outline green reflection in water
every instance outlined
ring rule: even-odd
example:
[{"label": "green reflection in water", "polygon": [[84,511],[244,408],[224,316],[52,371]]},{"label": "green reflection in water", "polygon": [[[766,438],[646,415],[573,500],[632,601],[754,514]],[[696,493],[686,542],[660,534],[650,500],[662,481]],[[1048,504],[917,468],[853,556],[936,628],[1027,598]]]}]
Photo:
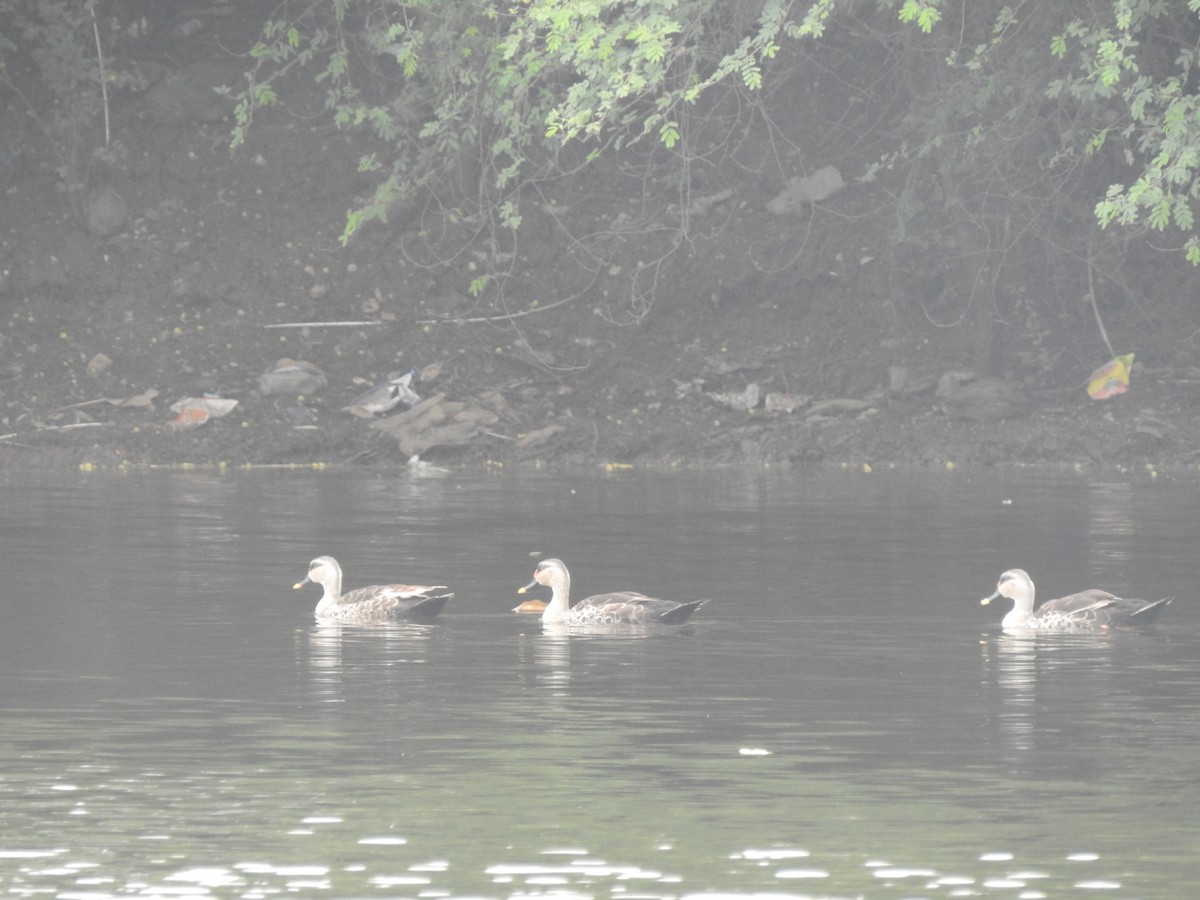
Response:
[{"label": "green reflection in water", "polygon": [[[517,703],[494,710],[459,732],[384,747],[313,716],[209,704],[158,718],[85,709],[47,719],[27,712],[6,717],[0,823],[7,872],[0,882],[12,897],[48,890],[114,895],[185,887],[215,895],[328,892],[333,896],[443,894],[497,896],[552,894],[676,896],[705,891],[832,897],[950,896],[965,884],[980,896],[1015,896],[1013,883],[1052,896],[1083,882],[1112,883],[1140,897],[1175,896],[1195,865],[1176,851],[1192,839],[1169,823],[1188,821],[1182,805],[1149,818],[1139,808],[1135,781],[1081,794],[1078,782],[1043,782],[1024,794],[1007,778],[981,772],[941,776],[930,769],[877,771],[853,776],[831,769],[823,755],[797,751],[744,756],[735,744],[679,742],[664,718],[600,715],[586,704],[555,709]],[[1139,839],[1131,840],[1129,822],[1138,821]]]}]

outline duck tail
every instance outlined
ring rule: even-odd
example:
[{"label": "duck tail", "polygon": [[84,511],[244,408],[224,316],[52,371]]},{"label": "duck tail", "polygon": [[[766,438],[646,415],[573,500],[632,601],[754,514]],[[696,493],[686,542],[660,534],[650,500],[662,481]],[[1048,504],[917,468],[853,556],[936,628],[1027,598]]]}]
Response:
[{"label": "duck tail", "polygon": [[1130,624],[1143,625],[1153,622],[1165,609],[1172,602],[1173,598],[1165,598],[1150,603],[1133,613],[1130,617]]},{"label": "duck tail", "polygon": [[683,603],[671,610],[659,616],[659,621],[664,624],[679,624],[687,621],[695,611],[708,602],[708,599],[701,600]]},{"label": "duck tail", "polygon": [[423,620],[435,618],[441,612],[447,601],[453,598],[454,594],[448,591],[432,595],[419,601],[407,610],[405,617],[411,619]]}]

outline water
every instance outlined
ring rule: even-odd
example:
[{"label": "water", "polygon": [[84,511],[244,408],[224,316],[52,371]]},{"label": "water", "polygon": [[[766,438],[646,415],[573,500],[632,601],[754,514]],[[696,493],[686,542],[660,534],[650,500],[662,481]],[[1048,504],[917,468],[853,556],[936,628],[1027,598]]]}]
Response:
[{"label": "water", "polygon": [[[646,897],[1182,897],[1200,877],[1193,798],[1200,770],[1200,610],[1193,596],[1197,484],[1073,477],[739,473],[421,479],[355,473],[259,472],[222,474],[156,472],[0,483],[0,609],[0,888],[11,897]],[[714,597],[689,627],[616,635],[544,635],[537,620],[508,612],[539,557],[565,558],[578,595],[627,587],[676,598]],[[1045,597],[1095,584],[1129,595],[1178,597],[1158,628],[1145,634],[1020,638],[997,633],[1001,609],[978,606],[1003,569],[1028,568]],[[310,619],[318,593],[290,589],[321,552],[340,559],[349,586],[396,580],[451,583],[458,595],[434,625],[321,626]]]}]

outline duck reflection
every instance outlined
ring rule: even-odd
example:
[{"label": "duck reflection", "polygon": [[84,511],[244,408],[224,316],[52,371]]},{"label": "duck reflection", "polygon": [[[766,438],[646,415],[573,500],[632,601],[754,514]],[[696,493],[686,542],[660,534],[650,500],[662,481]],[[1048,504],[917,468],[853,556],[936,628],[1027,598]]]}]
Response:
[{"label": "duck reflection", "polygon": [[341,701],[350,690],[359,695],[375,692],[390,694],[400,685],[409,690],[424,682],[431,638],[438,626],[414,623],[352,624],[333,622],[319,622],[297,632],[297,664],[310,694],[325,702]]},{"label": "duck reflection", "polygon": [[[981,676],[985,694],[986,726],[992,731],[991,742],[999,749],[999,758],[1017,773],[1049,776],[1055,767],[1059,749],[1080,746],[1087,739],[1077,731],[1104,711],[1113,668],[1112,651],[1116,637],[1103,633],[1047,635],[1007,633],[986,637],[981,643]],[[1077,755],[1069,753],[1063,763],[1069,766],[1079,763]]]},{"label": "duck reflection", "polygon": [[560,634],[546,634],[539,620],[530,630],[520,634],[517,645],[520,677],[525,686],[548,686],[565,690],[570,685],[571,644],[565,628]]}]

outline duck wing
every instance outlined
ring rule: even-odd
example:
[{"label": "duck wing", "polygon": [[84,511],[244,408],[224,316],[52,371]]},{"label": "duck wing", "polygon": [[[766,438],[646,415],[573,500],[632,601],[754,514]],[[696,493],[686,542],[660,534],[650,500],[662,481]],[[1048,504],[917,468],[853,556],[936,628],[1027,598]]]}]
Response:
[{"label": "duck wing", "polygon": [[628,623],[641,623],[649,620],[645,619],[644,603],[655,599],[635,591],[618,591],[592,595],[572,604],[570,611],[571,617],[576,620],[607,624]]},{"label": "duck wing", "polygon": [[706,600],[682,603],[651,597],[637,592],[625,591],[595,595],[585,598],[571,608],[571,613],[583,618],[591,618],[609,623],[647,624],[653,623],[678,624],[687,620]]},{"label": "duck wing", "polygon": [[392,584],[371,586],[353,590],[343,595],[340,606],[346,610],[341,617],[362,620],[429,619],[438,615],[448,600],[455,596],[445,586],[408,585]]},{"label": "duck wing", "polygon": [[1063,597],[1049,600],[1037,610],[1036,616],[1040,618],[1057,618],[1072,625],[1102,628],[1114,626],[1137,626],[1149,624],[1170,604],[1171,597],[1149,603],[1145,600],[1119,597],[1102,590],[1092,589]]},{"label": "duck wing", "polygon": [[1090,589],[1084,591],[1058,598],[1048,600],[1037,609],[1036,614],[1040,616],[1047,613],[1051,613],[1063,616],[1084,615],[1110,606],[1120,601],[1118,597],[1108,592],[1097,589]]}]

